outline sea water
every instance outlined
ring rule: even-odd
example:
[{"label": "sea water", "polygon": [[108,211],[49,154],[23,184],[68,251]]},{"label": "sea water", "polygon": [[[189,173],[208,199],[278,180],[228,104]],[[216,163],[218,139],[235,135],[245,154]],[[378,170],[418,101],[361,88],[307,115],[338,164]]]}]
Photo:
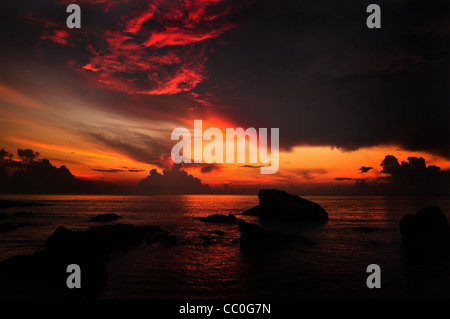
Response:
[{"label": "sea water", "polygon": [[[445,197],[323,196],[304,196],[324,206],[329,215],[329,221],[322,223],[299,223],[261,220],[257,217],[247,216],[237,216],[267,229],[306,236],[317,243],[313,248],[294,244],[275,251],[265,249],[257,253],[242,252],[236,242],[240,235],[237,225],[206,223],[192,218],[214,214],[238,214],[258,203],[257,196],[207,195],[138,196],[5,195],[1,198],[43,203],[49,206],[17,207],[0,210],[9,214],[19,211],[31,211],[36,215],[1,222],[30,222],[28,226],[0,234],[0,261],[17,254],[26,254],[44,248],[45,240],[57,227],[62,226],[75,230],[82,230],[97,224],[88,220],[98,214],[117,213],[123,218],[108,224],[121,223],[140,225],[150,224],[159,226],[177,237],[179,243],[170,246],[160,243],[141,246],[132,250],[115,254],[113,260],[107,262],[109,280],[101,296],[105,298],[450,298],[450,264],[446,262],[419,262],[406,259],[402,254],[399,222],[403,216],[428,206],[439,206],[449,219],[450,201]],[[381,269],[381,289],[369,289],[366,285],[368,264],[378,264]],[[224,232],[224,236],[215,236],[210,245],[205,246],[201,235],[209,236],[218,229]],[[372,232],[360,231],[356,227],[372,227]]]}]

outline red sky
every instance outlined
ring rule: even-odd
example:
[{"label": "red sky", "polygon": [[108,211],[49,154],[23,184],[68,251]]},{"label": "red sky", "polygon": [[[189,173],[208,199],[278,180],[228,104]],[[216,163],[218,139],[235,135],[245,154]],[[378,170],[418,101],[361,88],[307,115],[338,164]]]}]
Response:
[{"label": "red sky", "polygon": [[[185,170],[212,186],[227,184],[242,186],[262,185],[277,187],[318,184],[351,184],[357,179],[376,180],[380,176],[380,163],[387,154],[395,155],[401,162],[411,156],[424,157],[428,163],[450,170],[450,162],[440,150],[443,144],[420,143],[416,132],[394,127],[404,121],[412,120],[410,127],[416,126],[415,111],[401,118],[398,114],[386,114],[393,122],[381,122],[378,112],[371,110],[357,114],[350,107],[351,102],[364,108],[366,90],[346,87],[338,95],[327,97],[327,91],[311,90],[309,85],[321,76],[325,88],[333,78],[348,77],[355,72],[367,75],[390,68],[401,59],[423,63],[411,72],[422,72],[427,62],[435,58],[413,50],[403,52],[391,50],[389,54],[376,50],[368,57],[364,57],[364,49],[353,61],[341,60],[338,66],[326,68],[334,75],[327,78],[319,69],[319,61],[302,54],[301,47],[314,45],[313,33],[300,32],[301,40],[296,44],[290,40],[290,49],[298,50],[298,60],[309,64],[284,68],[283,61],[287,51],[271,53],[259,39],[247,38],[265,57],[266,64],[260,64],[257,55],[254,62],[236,54],[241,34],[253,34],[259,14],[264,16],[267,5],[258,1],[229,1],[215,0],[193,1],[128,1],[77,1],[83,11],[82,29],[70,31],[65,25],[66,13],[60,14],[69,1],[48,1],[54,10],[46,10],[31,3],[13,11],[22,24],[13,25],[17,40],[11,42],[1,61],[3,71],[0,77],[0,146],[13,153],[19,148],[31,148],[56,165],[66,165],[73,174],[81,178],[135,184],[148,175],[149,170],[156,168],[159,172],[168,165],[165,159],[175,142],[170,140],[170,134],[177,126],[192,129],[194,119],[202,119],[205,127],[280,127],[280,170],[275,175],[261,175],[259,169],[245,167],[241,164],[223,164],[202,172],[202,166],[186,166]],[[274,26],[266,36],[273,49],[292,30]],[[291,106],[285,105],[296,90],[295,82],[304,91]],[[324,112],[318,107],[320,100],[336,107],[330,112]],[[329,124],[358,115],[360,120],[341,125]],[[376,39],[394,47],[394,38],[387,35]],[[383,88],[380,92],[388,99],[397,101],[397,97]],[[310,74],[306,77],[291,78],[293,70]],[[287,78],[273,79],[279,74],[271,69],[274,64]],[[366,44],[354,42],[349,54]],[[332,59],[324,51],[322,66]],[[249,69],[256,79],[249,83]],[[361,166],[373,168],[362,174]],[[278,102],[268,103],[278,93]],[[339,83],[349,83],[350,77]],[[381,97],[379,103],[386,105]]]}]

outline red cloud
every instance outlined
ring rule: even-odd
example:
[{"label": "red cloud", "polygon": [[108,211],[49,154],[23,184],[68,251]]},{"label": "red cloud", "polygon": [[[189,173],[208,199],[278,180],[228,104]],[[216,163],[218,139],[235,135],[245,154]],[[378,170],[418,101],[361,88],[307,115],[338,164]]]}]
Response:
[{"label": "red cloud", "polygon": [[[207,77],[206,62],[208,58],[208,47],[212,40],[235,27],[237,23],[229,21],[232,13],[238,9],[238,5],[232,5],[224,0],[191,0],[140,2],[131,2],[127,12],[122,13],[123,6],[118,6],[124,2],[99,0],[91,1],[77,1],[82,10],[93,7],[103,7],[108,14],[120,14],[119,22],[110,27],[106,26],[102,29],[82,25],[83,38],[76,42],[88,50],[89,62],[76,66],[80,71],[88,73],[96,79],[97,84],[128,93],[150,94],[154,95],[171,94],[192,90]],[[36,20],[46,29],[40,39],[52,41],[59,45],[67,45],[71,43],[67,29],[45,20]],[[63,4],[67,4],[67,0],[59,0]]]},{"label": "red cloud", "polygon": [[40,25],[44,29],[40,37],[41,40],[50,40],[57,44],[63,45],[67,45],[71,44],[69,41],[69,29],[62,29],[60,25],[42,17],[38,17],[30,13],[25,15],[25,19],[33,23]]}]

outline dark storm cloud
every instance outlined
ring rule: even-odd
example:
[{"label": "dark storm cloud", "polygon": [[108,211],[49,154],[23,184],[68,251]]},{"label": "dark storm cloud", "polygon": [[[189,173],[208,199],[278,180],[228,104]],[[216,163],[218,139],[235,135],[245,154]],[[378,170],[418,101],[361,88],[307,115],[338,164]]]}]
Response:
[{"label": "dark storm cloud", "polygon": [[[382,29],[370,30],[366,27],[366,8],[371,1],[332,1],[298,0],[225,1],[212,10],[205,0],[197,8],[185,6],[190,2],[166,2],[153,19],[144,15],[153,12],[147,1],[80,1],[83,11],[82,30],[64,30],[67,1],[3,1],[0,13],[0,36],[2,43],[0,80],[20,90],[39,90],[31,79],[38,78],[40,83],[49,83],[47,67],[58,69],[60,82],[72,87],[78,94],[106,109],[139,117],[163,119],[189,117],[192,113],[200,119],[206,110],[226,115],[243,126],[264,127],[280,127],[280,146],[287,148],[297,145],[319,145],[334,146],[346,151],[381,144],[396,144],[411,150],[426,150],[449,158],[449,148],[448,1],[398,0],[380,3],[382,11]],[[116,138],[110,138],[94,132],[98,141],[122,150],[134,158],[149,162],[158,161],[164,149],[154,148],[154,154],[146,151],[144,147],[134,147]],[[171,13],[180,13],[175,21],[170,20]],[[186,12],[199,19],[187,20]],[[170,25],[178,32],[169,33]],[[182,24],[191,21],[190,29]],[[127,94],[131,92],[140,92],[148,94]],[[244,10],[233,10],[243,5]],[[100,90],[99,85],[109,90]]]},{"label": "dark storm cloud", "polygon": [[361,173],[365,173],[374,168],[372,167],[361,166],[359,169],[361,172]]},{"label": "dark storm cloud", "polygon": [[381,176],[379,177],[380,183],[374,187],[384,190],[385,193],[396,194],[449,194],[450,190],[450,171],[442,171],[440,167],[433,165],[426,165],[425,159],[421,157],[408,157],[407,161],[399,162],[395,156],[390,155],[386,155],[380,165],[382,169],[380,172]]},{"label": "dark storm cloud", "polygon": [[152,169],[147,177],[140,182],[138,188],[141,193],[148,194],[194,194],[209,193],[211,190],[209,186],[202,184],[201,180],[183,170],[181,164],[174,164],[171,169],[163,170],[163,173],[158,173],[156,169]]},{"label": "dark storm cloud", "polygon": [[384,144],[396,144],[411,150],[425,150],[444,156],[449,156],[448,39],[448,1],[423,2],[402,0],[382,2],[382,29],[369,30],[365,25],[367,1],[261,1],[258,10],[249,15],[247,23],[223,36],[230,44],[219,49],[210,61],[211,76],[200,87],[211,92],[229,106],[229,113],[246,125],[264,127],[280,127],[280,143],[285,147],[301,144],[334,146],[350,151],[365,146]]},{"label": "dark storm cloud", "polygon": [[28,149],[18,149],[17,153],[20,159],[24,160],[22,161],[28,161],[26,162],[32,161],[38,158],[39,158],[40,154],[37,152],[32,151],[34,150]]},{"label": "dark storm cloud", "polygon": [[48,159],[37,159],[38,154],[30,149],[23,150],[19,148],[18,154],[22,161],[15,161],[11,159],[2,158],[0,161],[0,191],[6,193],[36,193],[40,194],[45,193],[55,194],[68,193],[89,193],[101,191],[98,184],[94,189],[94,184],[90,181],[86,181],[76,178],[65,165],[58,167],[52,165]]},{"label": "dark storm cloud", "polygon": [[[211,193],[211,189],[208,185],[202,184],[201,180],[183,170],[181,165],[177,164],[173,165],[170,169],[165,169],[162,174],[158,173],[155,169],[151,170],[149,175],[139,183],[138,188],[120,185],[113,183],[87,181],[76,177],[70,171],[65,165],[58,167],[52,165],[50,161],[45,158],[41,159],[25,157],[18,161],[13,160],[9,157],[10,153],[2,148],[0,151],[0,167],[0,192],[4,193],[33,194],[140,194],[198,194]],[[126,172],[142,172],[142,170],[136,169],[92,169],[93,171],[113,173]],[[27,148],[27,154],[38,154]],[[22,154],[24,150],[19,150]]]},{"label": "dark storm cloud", "polygon": [[400,162],[394,155],[386,155],[380,165],[382,169],[378,172],[376,179],[366,178],[357,178],[341,177],[335,178],[335,181],[354,181],[353,185],[347,185],[340,184],[334,188],[332,192],[343,194],[392,195],[446,195],[450,194],[450,171],[441,169],[440,167],[433,165],[426,165],[425,159],[421,157],[408,157],[407,161]]},{"label": "dark storm cloud", "polygon": [[400,164],[396,157],[388,154],[384,159],[381,164],[382,169],[380,173],[389,175],[385,179],[390,184],[399,189],[407,189],[416,192],[439,192],[448,193],[450,189],[450,171],[441,171],[440,167],[433,165],[426,165],[425,159],[421,157],[408,157],[407,161],[402,161]]}]

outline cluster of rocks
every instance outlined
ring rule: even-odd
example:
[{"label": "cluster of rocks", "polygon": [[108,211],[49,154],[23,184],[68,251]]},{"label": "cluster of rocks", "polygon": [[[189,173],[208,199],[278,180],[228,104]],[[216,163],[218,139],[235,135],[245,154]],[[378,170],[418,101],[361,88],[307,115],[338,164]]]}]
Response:
[{"label": "cluster of rocks", "polygon": [[[402,246],[404,254],[408,257],[416,257],[428,259],[433,258],[450,258],[450,226],[447,219],[441,210],[436,207],[428,207],[420,210],[414,215],[409,214],[403,217],[400,223],[400,232],[402,239]],[[320,205],[297,196],[289,194],[281,190],[271,189],[261,189],[258,194],[259,204],[251,209],[244,211],[242,215],[258,216],[262,219],[276,219],[288,222],[297,221],[323,221],[328,219],[328,214]],[[214,214],[207,217],[197,217],[193,219],[214,223],[238,224],[241,235],[238,241],[234,239],[234,243],[239,242],[241,250],[250,251],[255,251],[282,247],[288,243],[296,242],[309,246],[316,244],[306,237],[286,234],[261,228],[257,225],[237,218],[232,214],[225,215]],[[352,230],[365,233],[379,232],[383,230],[378,227],[360,226],[351,228]],[[206,246],[210,243],[212,239],[207,239]]]},{"label": "cluster of rocks", "polygon": [[[151,244],[161,242],[167,245],[176,245],[178,239],[157,226],[134,226],[119,223],[115,225],[107,225],[91,227],[84,231],[73,231],[60,226],[46,241],[45,250],[39,250],[32,254],[12,257],[0,263],[0,298],[8,298],[34,296],[38,295],[44,298],[95,297],[106,283],[108,274],[104,263],[113,257],[115,253],[137,247],[144,243]],[[400,232],[403,242],[403,251],[407,256],[424,257],[450,257],[450,226],[445,216],[438,207],[428,207],[418,211],[415,215],[407,214],[400,222]],[[259,204],[242,214],[287,221],[323,221],[328,219],[328,213],[318,204],[280,190],[261,189],[259,193]],[[241,234],[239,240],[233,240],[233,243],[239,243],[241,250],[247,252],[264,252],[271,249],[279,249],[291,243],[295,243],[308,247],[315,246],[315,242],[301,235],[295,235],[264,229],[256,224],[247,222],[231,214],[213,214],[206,217],[197,217],[193,219],[205,222],[237,225]],[[68,289],[66,285],[67,267],[71,264],[78,264],[83,271],[81,289]],[[225,234],[221,229],[200,235],[204,246],[208,246],[220,240]],[[116,214],[101,214],[89,219],[93,222],[109,222],[122,218]],[[10,219],[35,216],[30,212],[19,212],[11,215],[2,213],[0,219]],[[353,230],[367,233],[381,231],[376,227],[352,227]],[[0,224],[0,232],[12,230],[22,225]],[[10,201],[0,200],[0,205],[11,207],[15,204]]]},{"label": "cluster of rocks", "polygon": [[[327,220],[328,216],[327,212],[318,204],[280,190],[272,189],[261,189],[258,195],[260,204],[244,212],[241,215],[250,215],[270,219],[279,219],[289,221],[322,221]],[[303,236],[286,234],[281,232],[264,229],[253,223],[249,223],[231,214],[226,215],[222,214],[213,214],[206,217],[196,217],[193,219],[211,223],[238,224],[241,235],[238,240],[233,240],[232,243],[239,242],[241,250],[248,252],[251,251],[264,251],[268,249],[278,249],[290,243],[296,243],[308,246],[312,246],[316,243]],[[204,245],[208,246],[212,243],[216,242],[215,238],[203,235],[205,240]]]},{"label": "cluster of rocks", "polygon": [[[0,297],[6,298],[39,296],[45,298],[95,297],[106,283],[107,279],[107,272],[104,262],[112,258],[112,254],[139,246],[145,242],[152,243],[159,241],[173,241],[173,236],[170,236],[158,226],[137,226],[121,224],[90,227],[84,231],[73,231],[61,226],[46,240],[45,250],[39,250],[32,254],[14,256],[0,263]],[[82,270],[81,283],[81,289],[69,289],[66,284],[67,274],[67,267],[71,264],[78,264]]]}]

